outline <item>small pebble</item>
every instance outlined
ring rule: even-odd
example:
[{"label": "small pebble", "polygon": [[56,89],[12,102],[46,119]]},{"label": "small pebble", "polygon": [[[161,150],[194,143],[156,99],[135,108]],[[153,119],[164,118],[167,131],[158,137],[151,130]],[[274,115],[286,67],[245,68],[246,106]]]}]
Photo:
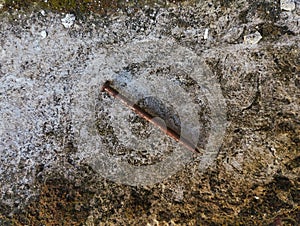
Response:
[{"label": "small pebble", "polygon": [[42,16],[45,16],[46,14],[44,10],[41,10],[40,12]]},{"label": "small pebble", "polygon": [[258,43],[262,38],[261,34],[257,31],[255,33],[244,36],[244,44],[251,44],[253,45]]},{"label": "small pebble", "polygon": [[75,210],[80,211],[81,209],[81,205],[80,204],[76,204],[75,206]]},{"label": "small pebble", "polygon": [[207,40],[208,38],[209,33],[209,29],[206,28],[204,34],[204,39]]},{"label": "small pebble", "polygon": [[293,0],[281,0],[280,3],[281,10],[291,11],[295,10],[295,1]]},{"label": "small pebble", "polygon": [[40,34],[43,40],[44,39],[47,37],[47,33],[44,29],[43,32],[42,30]]}]

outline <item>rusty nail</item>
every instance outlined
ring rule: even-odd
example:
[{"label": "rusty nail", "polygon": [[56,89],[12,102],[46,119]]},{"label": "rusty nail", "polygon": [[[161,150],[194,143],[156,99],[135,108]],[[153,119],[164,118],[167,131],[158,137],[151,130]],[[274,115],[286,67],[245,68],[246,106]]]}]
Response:
[{"label": "rusty nail", "polygon": [[123,95],[121,94],[115,89],[111,86],[111,81],[106,81],[103,85],[101,89],[102,92],[106,92],[112,96],[118,99],[122,102],[138,115],[143,118],[157,127],[166,134],[172,138],[176,141],[180,143],[190,150],[197,153],[201,153],[199,149],[191,142],[187,139],[181,136],[175,131],[170,128],[164,126],[166,125],[159,120],[158,120],[136,104]]}]

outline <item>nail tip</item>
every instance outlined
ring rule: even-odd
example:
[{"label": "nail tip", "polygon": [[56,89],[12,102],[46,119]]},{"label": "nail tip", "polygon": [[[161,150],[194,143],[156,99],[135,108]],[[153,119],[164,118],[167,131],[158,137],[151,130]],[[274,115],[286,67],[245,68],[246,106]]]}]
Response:
[{"label": "nail tip", "polygon": [[200,150],[196,147],[194,150],[197,154],[201,154]]}]

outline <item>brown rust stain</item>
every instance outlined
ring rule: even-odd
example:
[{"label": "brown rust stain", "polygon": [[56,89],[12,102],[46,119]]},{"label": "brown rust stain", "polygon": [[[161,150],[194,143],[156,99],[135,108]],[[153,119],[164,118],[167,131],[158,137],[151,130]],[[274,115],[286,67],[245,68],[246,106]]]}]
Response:
[{"label": "brown rust stain", "polygon": [[16,215],[13,220],[15,225],[83,225],[89,215],[90,201],[93,195],[92,191],[88,190],[85,183],[78,185],[73,180],[72,182],[63,177],[53,176],[40,185],[40,195],[31,204],[27,206],[26,210]]}]

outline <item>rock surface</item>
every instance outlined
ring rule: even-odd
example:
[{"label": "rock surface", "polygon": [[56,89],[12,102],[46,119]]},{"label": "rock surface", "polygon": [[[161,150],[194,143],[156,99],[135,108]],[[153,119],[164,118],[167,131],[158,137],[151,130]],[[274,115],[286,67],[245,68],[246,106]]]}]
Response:
[{"label": "rock surface", "polygon": [[[3,5],[0,26],[0,225],[106,225],[218,225],[222,224],[267,225],[296,225],[300,220],[300,28],[300,4],[295,0],[295,9],[291,11],[282,11],[280,1],[217,1],[176,1],[166,4],[150,1],[144,5],[134,5],[130,0],[125,7],[120,7],[112,0],[112,8],[108,8],[104,0],[101,8],[94,7],[90,14],[52,12],[43,4],[43,10],[21,5]],[[169,124],[179,131],[184,121],[180,114],[197,113],[197,130],[201,138],[196,145],[206,150],[210,143],[210,135],[221,128],[214,124],[214,114],[222,117],[221,107],[211,105],[226,102],[226,132],[218,133],[222,142],[220,147],[214,146],[217,153],[207,167],[203,167],[203,157],[195,155],[186,156],[187,162],[178,161],[178,168],[169,170],[162,180],[154,184],[133,186],[105,177],[91,162],[96,155],[107,149],[107,156],[113,156],[139,169],[165,160],[167,156],[176,153],[177,144],[140,119],[118,102],[98,91],[101,83],[107,79],[114,80],[116,87],[140,101],[139,103],[157,115],[169,119]],[[202,77],[190,77],[197,67],[204,66],[212,84],[199,84]],[[244,44],[244,37],[258,32],[262,38],[255,45]],[[184,95],[190,96],[192,109],[176,109],[178,103],[190,101]],[[145,98],[147,84],[161,99]],[[204,65],[198,65],[196,59],[201,59]],[[71,19],[64,25],[66,16]],[[167,86],[169,80],[174,86]]]}]

